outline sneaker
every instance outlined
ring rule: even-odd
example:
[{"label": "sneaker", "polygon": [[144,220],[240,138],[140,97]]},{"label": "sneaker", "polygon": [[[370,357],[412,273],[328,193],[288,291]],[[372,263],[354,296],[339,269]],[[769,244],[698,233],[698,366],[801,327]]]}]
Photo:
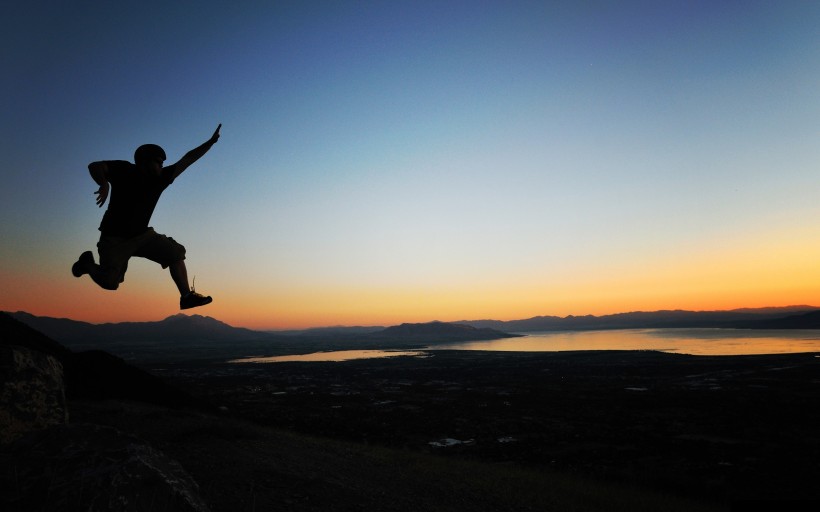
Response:
[{"label": "sneaker", "polygon": [[201,306],[206,305],[212,302],[212,297],[208,296],[204,296],[194,291],[190,291],[189,293],[184,296],[180,297],[180,308],[182,310]]},{"label": "sneaker", "polygon": [[94,260],[93,253],[90,251],[84,251],[81,255],[77,261],[73,264],[72,269],[72,273],[75,277],[79,278],[80,277],[88,272],[87,268],[95,263]]}]

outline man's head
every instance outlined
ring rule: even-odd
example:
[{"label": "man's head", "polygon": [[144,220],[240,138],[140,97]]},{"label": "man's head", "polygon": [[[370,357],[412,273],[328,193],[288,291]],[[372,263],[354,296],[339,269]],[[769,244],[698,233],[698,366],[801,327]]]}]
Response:
[{"label": "man's head", "polygon": [[148,170],[158,174],[161,169],[166,157],[164,150],[160,146],[153,144],[146,144],[137,148],[134,155],[134,159],[135,163],[138,168]]}]

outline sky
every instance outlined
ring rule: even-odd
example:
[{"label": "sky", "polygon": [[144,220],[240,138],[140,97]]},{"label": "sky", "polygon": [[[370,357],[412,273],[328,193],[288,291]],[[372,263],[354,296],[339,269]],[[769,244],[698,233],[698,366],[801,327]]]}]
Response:
[{"label": "sky", "polygon": [[511,319],[672,309],[708,310],[820,303],[820,23],[820,1],[395,1],[138,2],[18,2],[6,8],[0,26],[2,185],[0,195],[0,309],[94,322],[151,321],[178,313],[178,293],[166,270],[147,260],[132,259],[124,284],[114,293],[71,275],[70,268],[81,252],[95,249],[101,217],[87,165],[94,160],[133,160],[133,150],[142,143],[161,144],[171,163],[206,140],[221,122],[221,140],[163,193],[150,225],[187,247],[187,265],[198,292],[214,296],[213,304],[188,312],[259,330],[336,325],[380,325],[437,320]]}]

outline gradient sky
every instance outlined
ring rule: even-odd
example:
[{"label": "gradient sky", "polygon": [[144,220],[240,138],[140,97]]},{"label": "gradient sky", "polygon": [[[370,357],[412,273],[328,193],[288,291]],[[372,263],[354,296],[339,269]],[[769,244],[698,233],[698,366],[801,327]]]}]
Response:
[{"label": "gradient sky", "polygon": [[86,166],[94,160],[129,159],[139,143],[159,143],[173,162],[223,124],[221,141],[163,194],[151,225],[185,244],[198,291],[215,296],[213,305],[191,311],[250,328],[282,328],[560,315],[667,309],[716,309],[820,303],[820,1],[420,1],[363,2],[18,2],[6,7],[0,22],[3,182],[0,192],[0,309],[97,322],[161,319],[178,312],[178,296],[168,273],[147,260],[132,260],[125,282],[117,292],[102,291],[87,278],[73,279],[69,268],[82,251],[95,248],[101,215]]}]

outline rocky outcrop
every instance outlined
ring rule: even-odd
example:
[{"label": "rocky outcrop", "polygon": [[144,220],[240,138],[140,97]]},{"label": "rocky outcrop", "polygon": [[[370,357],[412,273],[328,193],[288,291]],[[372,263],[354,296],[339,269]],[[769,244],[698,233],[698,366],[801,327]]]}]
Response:
[{"label": "rocky outcrop", "polygon": [[178,463],[142,441],[110,427],[87,424],[59,426],[31,434],[19,440],[0,455],[4,467],[10,468],[14,481],[3,482],[4,511],[23,511],[36,510],[45,512],[75,510],[94,512],[123,512],[157,510],[169,512],[208,512],[208,507],[201,498],[197,484]]},{"label": "rocky outcrop", "polygon": [[0,345],[0,445],[11,442],[28,432],[66,423],[68,419],[62,364],[52,355],[20,346]]}]

